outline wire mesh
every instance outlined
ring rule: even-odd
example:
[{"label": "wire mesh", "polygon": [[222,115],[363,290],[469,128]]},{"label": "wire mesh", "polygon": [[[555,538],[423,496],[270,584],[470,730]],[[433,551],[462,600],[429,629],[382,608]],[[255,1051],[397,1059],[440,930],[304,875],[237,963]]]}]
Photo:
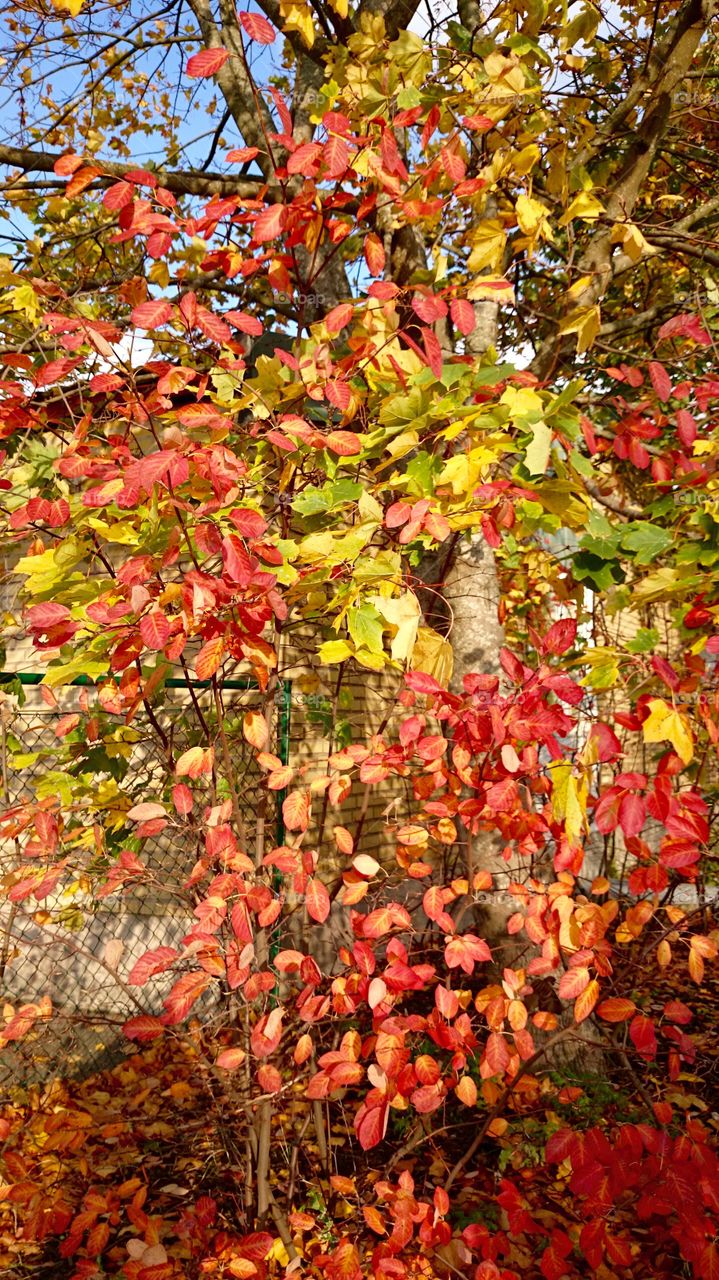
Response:
[{"label": "wire mesh", "polygon": [[[174,826],[135,845],[147,870],[103,897],[90,876],[77,875],[40,903],[32,896],[14,904],[5,898],[0,908],[0,997],[15,1009],[47,995],[52,1003],[52,1016],[37,1022],[29,1033],[0,1050],[0,1089],[40,1082],[51,1077],[80,1078],[111,1065],[133,1048],[121,1032],[124,1021],[140,1012],[162,1013],[162,1001],[176,975],[162,974],[141,988],[128,986],[126,977],[134,962],[153,947],[181,947],[182,939],[198,919],[192,914],[197,892],[186,884],[199,853],[197,828]],[[117,716],[96,751],[82,731],[83,720],[60,748],[58,735],[77,711],[82,690],[62,689],[56,707],[47,707],[38,688],[26,690],[23,706],[6,699],[0,724],[3,793],[6,812],[36,796],[62,796],[71,786],[82,794],[84,777],[106,791],[108,827],[111,831],[113,795],[135,803],[161,797],[170,780],[167,743],[175,760],[197,737],[198,718],[209,720],[216,709],[210,690],[200,686],[171,688],[151,724],[146,713],[139,713],[129,726]],[[258,816],[276,829],[282,796],[266,790],[254,754],[241,733],[242,714],[259,701],[256,688],[222,690],[223,722],[249,850],[253,849]],[[285,762],[287,757],[289,690],[279,685],[275,743],[268,746]],[[0,878],[11,884],[23,860],[18,841],[0,841]],[[127,827],[118,822],[118,848],[129,845]],[[212,1017],[213,1001],[207,998],[197,1009],[199,1016]]]}]

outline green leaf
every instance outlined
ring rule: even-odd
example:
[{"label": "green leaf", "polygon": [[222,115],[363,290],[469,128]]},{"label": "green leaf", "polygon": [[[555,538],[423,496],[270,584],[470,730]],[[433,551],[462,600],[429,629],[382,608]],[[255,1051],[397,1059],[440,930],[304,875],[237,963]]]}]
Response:
[{"label": "green leaf", "polygon": [[646,521],[641,521],[633,524],[624,534],[621,541],[622,549],[631,552],[638,565],[650,564],[673,545],[675,540],[673,532],[661,528]]},{"label": "green leaf", "polygon": [[616,557],[622,537],[622,530],[613,526],[607,518],[593,511],[587,520],[586,532],[580,542],[581,548],[602,559],[612,559]]},{"label": "green leaf", "polygon": [[377,611],[372,605],[365,603],[359,607],[349,610],[347,616],[347,624],[350,635],[357,649],[366,649],[375,654],[381,654],[383,650],[383,628],[381,619]]},{"label": "green leaf", "polygon": [[82,675],[86,676],[93,680],[106,674],[109,668],[109,658],[101,659],[93,659],[82,653],[67,663],[49,668],[43,679],[43,683],[52,687],[65,684],[71,684],[74,679]]},{"label": "green leaf", "polygon": [[624,573],[618,561],[614,560],[604,560],[587,552],[581,551],[573,560],[572,564],[574,577],[579,581],[585,581],[595,591],[606,591],[611,589],[615,584],[624,580]]},{"label": "green leaf", "polygon": [[654,651],[660,642],[660,636],[658,631],[653,628],[640,628],[632,639],[626,642],[626,647],[629,652],[637,654],[650,653]]},{"label": "green leaf", "polygon": [[326,483],[320,488],[310,486],[297,495],[292,502],[292,508],[299,514],[306,517],[325,513],[338,507],[356,501],[363,492],[363,486],[347,478],[343,478],[332,483]]}]

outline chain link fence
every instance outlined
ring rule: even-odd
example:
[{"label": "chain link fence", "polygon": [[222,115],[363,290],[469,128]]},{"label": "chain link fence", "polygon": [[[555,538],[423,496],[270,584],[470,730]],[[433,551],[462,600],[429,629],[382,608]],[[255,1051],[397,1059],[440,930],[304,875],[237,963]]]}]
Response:
[{"label": "chain link fence", "polygon": [[[163,999],[174,978],[165,973],[141,988],[128,986],[125,975],[148,949],[167,946],[181,949],[181,940],[196,922],[193,892],[186,883],[200,851],[193,824],[176,824],[140,843],[128,838],[122,807],[163,796],[171,777],[168,761],[197,741],[198,725],[211,725],[219,710],[213,692],[200,682],[172,681],[160,710],[138,713],[128,726],[123,716],[103,716],[104,731],[96,742],[87,739],[87,713],[79,714],[91,691],[73,687],[58,691],[57,706],[45,703],[38,677],[3,677],[4,700],[0,713],[0,759],[5,814],[32,798],[60,798],[64,801],[93,789],[92,805],[105,804],[103,828],[116,843],[113,853],[140,853],[147,872],[103,897],[96,892],[93,875],[81,869],[93,865],[92,824],[79,838],[78,870],[39,903],[33,895],[13,904],[5,895],[0,906],[0,994],[3,1004],[16,1008],[49,996],[52,1016],[37,1022],[30,1033],[0,1049],[0,1090],[56,1077],[79,1078],[111,1065],[133,1048],[120,1031],[125,1020],[139,1013],[161,1013]],[[259,820],[281,844],[281,793],[269,792],[242,732],[242,714],[258,703],[259,691],[250,681],[236,680],[222,685],[223,723],[251,855]],[[278,684],[274,742],[267,746],[286,763],[289,749],[290,684]],[[24,860],[18,840],[0,840],[0,879],[6,888],[17,879],[18,866],[36,870],[41,859]],[[212,1002],[206,1000],[200,1011],[211,1018]]]}]

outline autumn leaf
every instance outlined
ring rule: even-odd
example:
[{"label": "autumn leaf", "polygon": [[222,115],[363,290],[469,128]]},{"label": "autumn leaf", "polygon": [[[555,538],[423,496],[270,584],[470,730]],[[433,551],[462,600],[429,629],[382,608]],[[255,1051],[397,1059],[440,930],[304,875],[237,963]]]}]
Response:
[{"label": "autumn leaf", "polygon": [[308,914],[315,920],[322,924],[330,914],[330,899],[326,888],[322,882],[315,878],[311,878],[307,884],[305,898]]},{"label": "autumn leaf", "polygon": [[276,33],[274,29],[264,16],[255,12],[243,12],[237,13],[240,23],[250,39],[262,45],[269,45],[274,42]]},{"label": "autumn leaf", "polygon": [[259,750],[264,749],[269,737],[269,731],[265,716],[259,711],[247,711],[243,718],[243,734],[247,742]]},{"label": "autumn leaf", "polygon": [[226,48],[215,47],[210,49],[205,49],[189,58],[186,67],[186,75],[195,78],[202,78],[215,75],[225,64],[230,56]]},{"label": "autumn leaf", "polygon": [[642,723],[642,734],[645,742],[650,743],[669,741],[682,762],[687,765],[693,757],[693,740],[687,717],[661,699],[649,699],[648,705],[650,714]]},{"label": "autumn leaf", "polygon": [[574,1010],[574,1021],[578,1024],[585,1020],[592,1012],[598,1000],[600,992],[600,987],[597,979],[592,979],[575,1001]]}]

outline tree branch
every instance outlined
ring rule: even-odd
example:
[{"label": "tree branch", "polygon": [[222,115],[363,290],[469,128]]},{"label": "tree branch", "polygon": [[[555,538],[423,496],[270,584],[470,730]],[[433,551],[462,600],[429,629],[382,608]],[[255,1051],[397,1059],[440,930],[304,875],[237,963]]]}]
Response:
[{"label": "tree branch", "polygon": [[[161,185],[173,193],[199,196],[236,195],[245,198],[255,198],[264,179],[260,177],[245,177],[241,179],[214,173],[201,173],[193,171],[172,171],[161,168],[151,170]],[[55,164],[64,153],[43,151],[0,145],[0,164],[27,173],[53,173]],[[99,184],[108,185],[126,177],[127,173],[137,169],[137,164],[123,164],[94,159],[88,162],[102,167],[103,173],[96,178]]]}]

